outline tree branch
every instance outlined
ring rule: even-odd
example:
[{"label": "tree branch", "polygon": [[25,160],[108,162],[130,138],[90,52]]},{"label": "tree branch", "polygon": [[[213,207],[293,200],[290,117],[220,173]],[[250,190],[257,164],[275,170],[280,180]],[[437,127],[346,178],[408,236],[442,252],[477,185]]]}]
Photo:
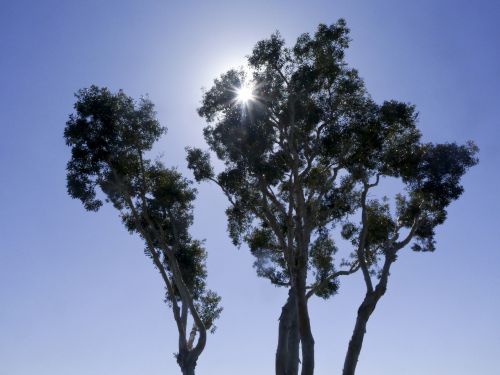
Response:
[{"label": "tree branch", "polygon": [[373,285],[366,262],[364,254],[365,249],[365,245],[368,231],[366,200],[367,195],[370,185],[365,182],[364,187],[361,198],[362,216],[362,230],[360,236],[360,240],[358,246],[357,252],[358,258],[360,265],[364,278],[366,286],[369,292],[373,292]]},{"label": "tree branch", "polygon": [[316,292],[328,284],[329,281],[336,278],[340,276],[346,276],[354,273],[361,268],[359,264],[355,265],[353,263],[353,266],[348,270],[343,270],[335,272],[324,279],[319,283],[315,285],[313,285],[306,295],[307,300],[308,299],[313,296]]},{"label": "tree branch", "polygon": [[396,252],[408,245],[414,236],[415,233],[420,223],[419,217],[420,219],[420,214],[417,214],[415,218],[409,233],[408,234],[405,239],[401,241],[394,244],[394,251]]}]

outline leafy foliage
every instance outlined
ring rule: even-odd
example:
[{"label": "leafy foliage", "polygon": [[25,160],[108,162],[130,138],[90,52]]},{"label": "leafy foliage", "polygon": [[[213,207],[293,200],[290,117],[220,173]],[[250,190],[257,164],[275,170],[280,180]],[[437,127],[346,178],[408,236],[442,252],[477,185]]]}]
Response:
[{"label": "leafy foliage", "polygon": [[320,285],[323,280],[329,280],[316,290],[316,294],[320,297],[326,299],[335,293],[336,293],[339,285],[337,280],[333,278],[329,279],[329,277],[335,269],[333,262],[333,256],[338,250],[334,242],[326,231],[321,231],[315,241],[311,244],[310,257],[310,264],[315,270],[314,275],[316,284]]},{"label": "leafy foliage", "polygon": [[[225,170],[216,175],[209,163],[208,154],[196,149],[188,149],[188,162],[197,180],[215,180],[230,198],[232,205],[227,211],[229,232],[236,245],[244,239],[257,259],[255,265],[258,275],[268,278],[277,285],[290,284],[291,270],[298,260],[303,266],[309,263],[316,275],[326,276],[333,271],[333,251],[323,253],[328,260],[308,262],[309,242],[299,244],[298,236],[311,237],[353,210],[352,199],[354,192],[353,179],[349,176],[337,179],[342,156],[338,151],[349,146],[347,125],[356,118],[355,106],[366,106],[369,101],[364,94],[364,87],[355,70],[348,69],[343,59],[348,40],[348,30],[342,20],[335,25],[319,27],[314,39],[305,33],[298,40],[294,48],[288,49],[278,33],[257,44],[248,60],[253,73],[250,78],[244,71],[232,70],[222,75],[205,94],[199,113],[211,124],[204,129],[205,137],[211,148],[225,164]],[[252,80],[254,100],[243,106],[236,101],[237,88],[243,86],[247,80]]]},{"label": "leafy foliage", "polygon": [[113,189],[113,181],[120,177],[136,185],[140,169],[137,150],[142,152],[150,150],[153,145],[166,130],[156,121],[153,105],[149,100],[143,98],[136,104],[133,99],[127,96],[121,90],[116,94],[111,94],[106,88],[92,87],[80,90],[76,95],[77,101],[74,107],[77,114],[71,114],[65,128],[64,135],[67,145],[71,147],[72,156],[67,167],[67,181],[68,193],[73,197],[81,200],[86,209],[95,211],[102,205],[102,201],[96,197],[96,187],[103,188],[120,208],[122,203]]},{"label": "leafy foliage", "polygon": [[103,204],[101,195],[118,209],[125,227],[132,233],[138,233],[146,243],[145,254],[151,258],[163,277],[167,288],[167,299],[172,307],[179,327],[185,331],[187,319],[178,312],[177,304],[182,302],[184,310],[191,312],[198,332],[214,326],[213,322],[218,318],[222,310],[219,306],[220,298],[213,292],[206,289],[206,252],[201,241],[193,239],[189,233],[189,228],[193,221],[193,202],[197,194],[190,182],[174,169],[165,167],[161,162],[147,159],[145,154],[166,130],[156,119],[153,104],[147,99],[143,98],[136,102],[121,91],[113,95],[107,88],[92,87],[80,90],[76,95],[75,113],[70,115],[64,134],[67,145],[71,147],[71,158],[67,165],[67,185],[69,196],[81,200],[86,210],[97,211]]},{"label": "leafy foliage", "polygon": [[[472,142],[462,146],[454,144],[423,144],[417,125],[418,115],[413,105],[392,100],[377,104],[369,96],[357,71],[349,67],[344,59],[350,41],[349,31],[343,19],[332,25],[320,25],[314,35],[302,34],[289,49],[279,33],[257,43],[248,59],[250,74],[242,70],[230,70],[214,81],[213,87],[205,93],[199,113],[209,124],[203,131],[209,147],[225,165],[224,170],[216,175],[209,161],[209,154],[198,149],[188,149],[188,161],[196,180],[211,180],[219,184],[230,200],[232,206],[227,210],[229,234],[236,245],[245,240],[256,258],[255,266],[258,275],[267,278],[276,285],[289,285],[295,271],[306,266],[311,267],[317,286],[335,272],[333,245],[326,246],[332,228],[366,205],[367,227],[362,246],[368,250],[366,257],[370,264],[376,264],[377,255],[401,229],[410,229],[418,217],[418,226],[412,233],[415,239],[414,250],[434,250],[434,228],[446,218],[446,207],[464,191],[459,180],[467,169],[475,164],[477,148]],[[405,192],[396,198],[397,217],[393,217],[388,201],[373,199],[368,203],[362,191],[375,187],[383,177],[398,178],[405,186]],[[342,235],[359,246],[362,224],[349,223],[343,226]],[[253,87],[253,100],[243,105],[236,100],[237,89],[250,83]],[[353,267],[359,261],[354,250]]]}]

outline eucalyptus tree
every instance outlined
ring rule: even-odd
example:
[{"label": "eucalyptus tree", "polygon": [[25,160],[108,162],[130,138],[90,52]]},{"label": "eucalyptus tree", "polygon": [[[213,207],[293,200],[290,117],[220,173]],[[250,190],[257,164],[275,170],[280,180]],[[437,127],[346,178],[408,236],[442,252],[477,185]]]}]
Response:
[{"label": "eucalyptus tree", "polygon": [[[299,364],[299,342],[302,352],[302,375],[314,372],[314,344],[307,302],[314,295],[327,299],[337,292],[339,276],[361,271],[367,284],[367,296],[358,313],[358,321],[346,359],[345,374],[358,357],[366,322],[386,286],[390,265],[394,262],[397,252],[415,238],[431,249],[434,227],[444,221],[446,206],[461,194],[460,177],[475,161],[475,146],[440,145],[422,144],[416,124],[417,117],[413,106],[395,101],[387,101],[379,105],[372,100],[356,70],[346,64],[344,56],[349,44],[349,32],[344,20],[330,26],[320,25],[314,35],[302,34],[290,49],[278,33],[257,43],[248,59],[248,69],[231,70],[221,76],[204,95],[199,113],[208,123],[203,132],[210,148],[223,163],[224,169],[216,174],[206,151],[188,148],[188,163],[198,181],[207,180],[217,183],[231,202],[227,212],[229,234],[236,245],[246,242],[256,259],[254,265],[259,276],[266,278],[274,285],[288,288],[288,298],[280,315],[278,346],[276,354],[276,373],[280,375],[298,374]],[[369,191],[384,177],[400,179],[408,190],[397,197],[397,217],[391,220],[385,203],[367,199]],[[337,245],[333,237],[337,234],[349,239],[356,247],[348,261],[336,262]],[[388,259],[389,265],[381,269],[379,285],[373,286],[372,275],[380,258]],[[357,225],[347,220],[359,214],[363,222]],[[382,240],[380,230],[385,224],[388,237]],[[407,229],[406,237],[399,242],[399,233]]]},{"label": "eucalyptus tree", "polygon": [[248,60],[250,73],[242,69],[229,71],[214,81],[214,86],[205,93],[198,113],[210,123],[204,130],[205,138],[211,149],[224,164],[224,170],[216,174],[210,163],[208,154],[199,149],[188,149],[188,162],[196,180],[211,180],[219,185],[231,203],[227,211],[229,233],[236,245],[245,240],[256,259],[254,264],[258,275],[268,279],[272,284],[289,288],[289,297],[281,313],[276,365],[276,374],[297,374],[299,365],[299,341],[301,346],[303,375],[313,374],[314,368],[314,341],[309,317],[308,300],[313,294],[327,299],[337,291],[339,275],[355,272],[359,267],[355,265],[342,270],[334,265],[335,244],[330,235],[333,225],[355,209],[355,181],[345,170],[345,163],[340,140],[345,140],[345,129],[358,120],[358,109],[368,100],[362,82],[355,70],[348,67],[344,60],[344,51],[350,41],[344,20],[340,20],[332,26],[320,25],[313,38],[308,34],[301,35],[293,48],[287,48],[278,32],[269,39],[258,42]]},{"label": "eucalyptus tree", "polygon": [[[411,250],[419,252],[435,251],[435,228],[444,222],[447,216],[446,208],[453,201],[459,198],[463,191],[460,179],[468,169],[477,163],[477,148],[471,141],[464,145],[450,144],[420,144],[420,135],[415,126],[416,115],[412,106],[400,103],[386,103],[377,114],[378,119],[372,119],[371,124],[359,130],[363,133],[370,133],[371,144],[362,152],[370,157],[357,158],[352,167],[358,177],[361,186],[358,202],[360,220],[358,224],[347,222],[343,225],[342,236],[353,244],[352,262],[360,266],[366,288],[366,293],[358,309],[356,322],[344,361],[343,375],[354,375],[362,345],[368,320],[374,311],[378,302],[386,292],[391,268],[403,249],[411,244]],[[369,195],[379,184],[381,180],[388,177],[398,179],[402,186],[402,192],[395,195],[393,201],[386,197],[368,199]],[[392,133],[397,134],[396,140],[388,135]]]},{"label": "eucalyptus tree", "polygon": [[[190,182],[173,168],[167,168],[159,161],[152,161],[146,157],[153,145],[166,130],[156,119],[153,104],[145,98],[135,101],[121,91],[112,94],[107,88],[92,87],[80,90],[76,95],[75,112],[69,116],[64,133],[67,145],[71,148],[71,158],[67,165],[67,188],[70,196],[81,200],[86,210],[97,211],[102,205],[104,200],[111,203],[117,209],[124,224],[131,233],[136,233],[144,240],[146,253],[158,270],[166,287],[166,300],[172,310],[178,332],[178,346],[177,361],[183,374],[194,374],[197,361],[206,345],[207,331],[215,331],[214,321],[221,313],[219,296],[206,288],[206,252],[200,241],[193,239],[188,231],[193,219],[193,203],[196,193]],[[187,330],[191,322],[192,328]]]}]

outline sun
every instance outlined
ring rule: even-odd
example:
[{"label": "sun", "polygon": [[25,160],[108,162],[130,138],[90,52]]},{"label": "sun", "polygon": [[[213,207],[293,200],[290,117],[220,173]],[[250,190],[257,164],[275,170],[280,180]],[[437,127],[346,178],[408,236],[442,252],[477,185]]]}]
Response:
[{"label": "sun", "polygon": [[253,87],[249,85],[244,85],[237,89],[236,91],[237,97],[236,95],[236,100],[241,103],[245,104],[254,99],[253,91]]}]

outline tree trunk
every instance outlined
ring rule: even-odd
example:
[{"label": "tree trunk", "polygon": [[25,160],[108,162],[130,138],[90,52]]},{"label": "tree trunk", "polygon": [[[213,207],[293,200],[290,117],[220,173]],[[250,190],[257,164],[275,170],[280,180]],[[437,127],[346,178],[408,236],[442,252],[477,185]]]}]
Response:
[{"label": "tree trunk", "polygon": [[189,364],[191,365],[187,365],[181,368],[182,374],[183,375],[195,375],[195,364]]},{"label": "tree trunk", "polygon": [[289,296],[285,305],[283,306],[280,318],[279,329],[278,345],[276,353],[276,375],[298,375],[299,353],[299,344],[300,344],[298,327],[297,322],[297,308],[295,292],[293,288],[289,290]]},{"label": "tree trunk", "polygon": [[355,326],[348,348],[345,359],[343,371],[343,375],[354,375],[362,346],[368,320],[375,309],[378,302],[386,292],[388,280],[392,263],[394,263],[396,259],[396,251],[388,251],[385,256],[385,260],[380,279],[374,290],[368,290],[362,303],[358,309],[358,312]]},{"label": "tree trunk", "polygon": [[302,366],[301,375],[314,375],[314,339],[311,331],[309,317],[307,309],[307,305],[305,308],[306,312],[301,318],[300,327],[300,337],[302,352]]},{"label": "tree trunk", "polygon": [[367,293],[362,303],[359,307],[355,326],[351,339],[349,343],[347,353],[345,359],[343,371],[343,375],[354,375],[362,346],[368,320],[374,310],[379,298],[376,298],[373,292],[371,293]]},{"label": "tree trunk", "polygon": [[197,358],[193,356],[191,351],[183,350],[177,356],[177,362],[179,365],[181,369],[183,375],[195,375],[195,370],[197,362]]},{"label": "tree trunk", "polygon": [[289,330],[290,330],[288,338],[288,346],[289,360],[287,366],[287,375],[297,375],[299,367],[299,353],[300,339],[296,303],[294,303],[293,313],[290,322],[291,322]]},{"label": "tree trunk", "polygon": [[313,375],[314,371],[314,339],[312,334],[308,309],[306,294],[306,279],[305,274],[297,279],[297,303],[298,321],[302,354],[302,366],[301,375]]}]

